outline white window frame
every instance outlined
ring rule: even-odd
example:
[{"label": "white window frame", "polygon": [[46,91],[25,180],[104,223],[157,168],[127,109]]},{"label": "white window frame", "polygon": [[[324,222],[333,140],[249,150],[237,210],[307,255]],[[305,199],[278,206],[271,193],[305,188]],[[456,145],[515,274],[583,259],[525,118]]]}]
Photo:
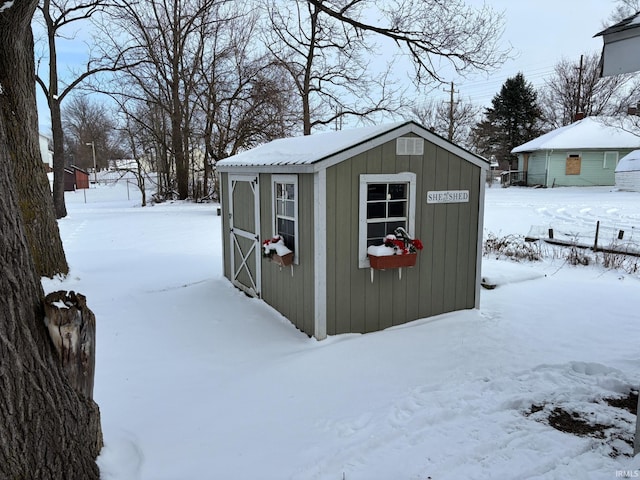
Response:
[{"label": "white window frame", "polygon": [[[603,169],[611,169],[609,168],[615,169],[618,163],[619,159],[619,152],[615,151],[605,151],[603,155]],[[608,166],[608,156],[614,157],[613,162],[613,166]]]},{"label": "white window frame", "polygon": [[294,217],[286,217],[288,218],[292,218],[294,222],[294,258],[293,263],[298,265],[299,239],[299,217],[298,213],[299,207],[298,176],[296,175],[272,175],[271,180],[271,192],[272,222],[273,236],[277,235],[277,221],[278,217],[277,212],[276,184],[293,184],[294,190]]},{"label": "white window frame", "polygon": [[367,186],[371,183],[408,183],[408,191],[407,233],[413,237],[415,233],[416,188],[416,174],[412,172],[402,172],[395,174],[361,174],[359,180],[360,184],[359,193],[359,219],[358,228],[359,232],[358,265],[359,268],[370,268],[369,260],[367,256]]}]

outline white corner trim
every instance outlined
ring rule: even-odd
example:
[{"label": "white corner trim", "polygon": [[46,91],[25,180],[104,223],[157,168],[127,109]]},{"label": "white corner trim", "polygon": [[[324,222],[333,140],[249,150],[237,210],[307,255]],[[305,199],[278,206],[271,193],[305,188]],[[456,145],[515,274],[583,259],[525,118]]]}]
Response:
[{"label": "white corner trim", "polygon": [[476,254],[476,267],[475,290],[475,300],[474,309],[480,309],[480,297],[482,276],[481,272],[483,247],[484,216],[485,200],[486,176],[487,171],[481,168],[480,173],[480,177],[478,211],[478,215],[477,234],[478,236]]},{"label": "white corner trim", "polygon": [[314,188],[314,274],[314,337],[318,340],[324,340],[327,336],[327,310],[326,306],[327,296],[326,259],[326,233],[327,229],[326,206],[326,170],[320,170],[313,175]]}]

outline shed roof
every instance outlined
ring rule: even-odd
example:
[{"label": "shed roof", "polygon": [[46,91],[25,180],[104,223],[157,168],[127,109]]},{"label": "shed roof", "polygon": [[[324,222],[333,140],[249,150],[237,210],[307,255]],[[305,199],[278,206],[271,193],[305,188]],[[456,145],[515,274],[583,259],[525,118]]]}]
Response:
[{"label": "shed roof", "polygon": [[308,167],[316,165],[326,160],[332,160],[334,164],[366,149],[371,148],[389,140],[394,137],[409,133],[415,133],[476,164],[483,167],[488,167],[488,161],[450,142],[412,121],[406,121],[387,124],[370,126],[353,129],[325,132],[307,136],[292,137],[275,140],[252,149],[217,162],[217,168],[221,171],[235,170],[237,168],[252,167],[273,169],[287,167],[295,170],[302,169],[308,172]]},{"label": "shed roof", "polygon": [[614,125],[623,123],[632,129],[632,120],[624,119],[612,119],[608,117],[587,117],[569,125],[556,129],[521,145],[513,149],[511,153],[519,153],[543,150],[560,150],[583,149],[597,150],[616,149],[634,149],[640,147],[640,136]]},{"label": "shed roof", "polygon": [[620,159],[618,164],[615,170],[615,173],[635,171],[640,171],[640,150],[635,150]]}]

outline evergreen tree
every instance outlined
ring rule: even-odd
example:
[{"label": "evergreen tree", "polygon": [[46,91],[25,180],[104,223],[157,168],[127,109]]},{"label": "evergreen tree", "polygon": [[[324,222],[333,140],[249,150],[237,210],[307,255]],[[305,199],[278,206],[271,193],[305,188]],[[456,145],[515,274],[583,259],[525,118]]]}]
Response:
[{"label": "evergreen tree", "polygon": [[485,109],[484,118],[473,130],[473,142],[478,153],[488,158],[494,156],[503,168],[517,169],[517,156],[511,154],[512,149],[538,136],[542,133],[540,126],[542,113],[537,101],[537,94],[532,85],[526,81],[522,73],[518,73],[515,77],[507,79],[500,91],[492,100],[492,106]]}]

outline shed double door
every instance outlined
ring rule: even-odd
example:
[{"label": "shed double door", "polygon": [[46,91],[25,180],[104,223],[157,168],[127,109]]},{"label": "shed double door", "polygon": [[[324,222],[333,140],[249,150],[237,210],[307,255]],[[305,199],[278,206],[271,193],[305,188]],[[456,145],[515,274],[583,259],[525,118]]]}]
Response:
[{"label": "shed double door", "polygon": [[257,175],[229,175],[230,251],[231,273],[231,280],[233,284],[251,296],[260,297],[261,293],[261,263],[260,224],[259,183]]}]

